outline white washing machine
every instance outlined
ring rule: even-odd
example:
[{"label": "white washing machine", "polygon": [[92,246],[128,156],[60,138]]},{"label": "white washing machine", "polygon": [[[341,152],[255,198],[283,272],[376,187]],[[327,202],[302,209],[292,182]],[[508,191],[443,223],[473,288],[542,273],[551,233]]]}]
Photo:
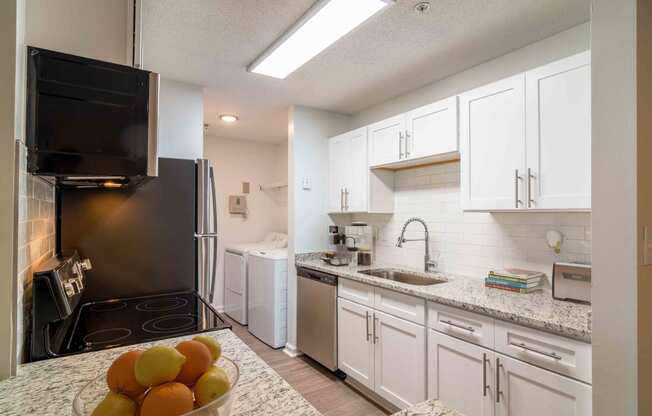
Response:
[{"label": "white washing machine", "polygon": [[287,277],[288,273],[287,256],[287,249],[275,249],[277,250],[256,251],[250,252],[248,260],[249,270],[249,324],[248,328],[249,332],[273,348],[280,348],[285,346],[287,339]]},{"label": "white washing machine", "polygon": [[225,246],[224,261],[224,312],[230,317],[240,324],[244,325],[248,325],[248,309],[247,304],[248,294],[248,271],[247,262],[249,253],[255,250],[264,250],[282,248],[287,247],[287,235],[280,233],[269,233],[264,241],[249,243],[236,243]]}]

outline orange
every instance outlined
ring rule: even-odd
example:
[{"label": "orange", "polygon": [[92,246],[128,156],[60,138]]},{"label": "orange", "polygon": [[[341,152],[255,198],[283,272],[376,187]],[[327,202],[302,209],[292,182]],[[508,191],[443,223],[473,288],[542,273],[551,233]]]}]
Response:
[{"label": "orange", "polygon": [[176,348],[180,353],[186,357],[186,360],[182,367],[180,372],[175,381],[189,385],[194,384],[200,376],[210,368],[213,362],[211,353],[207,346],[200,342],[192,340],[179,343]]},{"label": "orange", "polygon": [[140,409],[140,416],[180,416],[193,410],[193,395],[190,389],[183,384],[175,382],[170,382],[152,388],[147,394],[143,403]]},{"label": "orange", "polygon": [[134,399],[145,392],[146,388],[138,383],[135,377],[134,368],[136,360],[140,357],[141,351],[129,351],[119,356],[111,365],[107,373],[107,383],[110,390],[116,393],[120,393],[128,396]]}]

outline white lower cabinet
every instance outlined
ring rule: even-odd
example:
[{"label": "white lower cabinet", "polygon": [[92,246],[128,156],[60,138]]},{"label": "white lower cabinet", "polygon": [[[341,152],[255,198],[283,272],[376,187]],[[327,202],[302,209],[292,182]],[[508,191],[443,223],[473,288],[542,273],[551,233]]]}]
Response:
[{"label": "white lower cabinet", "polygon": [[373,390],[374,386],[374,346],[371,329],[373,314],[372,309],[338,297],[338,368],[364,386]]},{"label": "white lower cabinet", "polygon": [[555,373],[528,364],[512,358],[496,353],[496,358],[498,373],[496,380],[499,397],[496,404],[496,416],[590,416],[592,412],[592,390],[590,386]]},{"label": "white lower cabinet", "polygon": [[426,396],[426,331],[425,327],[372,309],[338,297],[338,368],[351,378],[373,391],[381,397],[399,408],[406,408],[425,400]]},{"label": "white lower cabinet", "polygon": [[425,400],[426,396],[426,352],[425,327],[381,312],[374,311],[374,333],[375,339],[374,364],[374,391],[382,397],[400,408],[406,408]]},{"label": "white lower cabinet", "polygon": [[429,329],[428,350],[428,398],[441,400],[451,407],[467,416],[591,416],[592,412],[591,401],[592,389],[590,385],[478,346]]},{"label": "white lower cabinet", "polygon": [[494,384],[495,376],[495,367],[494,352],[490,350],[440,333],[429,329],[428,350],[428,398],[436,398],[443,401],[450,407],[467,416],[489,416],[494,415],[495,390]]}]

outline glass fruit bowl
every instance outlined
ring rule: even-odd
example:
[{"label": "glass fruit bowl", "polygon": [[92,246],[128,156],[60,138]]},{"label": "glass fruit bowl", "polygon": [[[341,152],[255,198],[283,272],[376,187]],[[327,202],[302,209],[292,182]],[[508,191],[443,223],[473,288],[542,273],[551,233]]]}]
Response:
[{"label": "glass fruit bowl", "polygon": [[[231,387],[223,396],[205,405],[183,415],[184,416],[230,416],[234,394],[239,378],[239,366],[231,360],[225,357],[220,357],[215,365],[221,367],[227,374]],[[72,407],[72,416],[91,416],[94,410],[109,392],[106,380],[106,373],[104,372],[83,386],[81,390],[74,396]]]}]

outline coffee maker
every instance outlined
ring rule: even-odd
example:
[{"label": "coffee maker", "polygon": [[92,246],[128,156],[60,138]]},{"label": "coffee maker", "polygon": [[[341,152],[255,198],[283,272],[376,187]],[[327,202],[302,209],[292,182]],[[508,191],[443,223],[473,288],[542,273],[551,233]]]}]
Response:
[{"label": "coffee maker", "polygon": [[341,227],[334,225],[329,225],[329,240],[330,254],[321,259],[330,264],[336,266],[347,265],[349,262],[349,255],[346,243],[346,235],[341,232]]}]

